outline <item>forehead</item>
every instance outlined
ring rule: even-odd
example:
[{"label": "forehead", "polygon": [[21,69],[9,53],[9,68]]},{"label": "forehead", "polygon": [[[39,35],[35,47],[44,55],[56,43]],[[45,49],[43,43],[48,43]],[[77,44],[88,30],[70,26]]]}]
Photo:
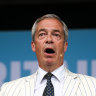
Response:
[{"label": "forehead", "polygon": [[53,27],[58,29],[62,29],[63,27],[62,23],[57,19],[53,18],[46,18],[42,20],[37,24],[37,28],[35,29],[39,29],[44,27],[45,28],[50,28],[48,27],[52,28],[53,28]]}]

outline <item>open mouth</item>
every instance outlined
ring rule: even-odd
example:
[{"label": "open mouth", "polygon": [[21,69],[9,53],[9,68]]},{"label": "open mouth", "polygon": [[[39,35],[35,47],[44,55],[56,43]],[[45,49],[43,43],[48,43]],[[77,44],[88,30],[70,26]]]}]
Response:
[{"label": "open mouth", "polygon": [[54,54],[55,53],[54,49],[48,48],[46,48],[45,51],[47,54]]}]

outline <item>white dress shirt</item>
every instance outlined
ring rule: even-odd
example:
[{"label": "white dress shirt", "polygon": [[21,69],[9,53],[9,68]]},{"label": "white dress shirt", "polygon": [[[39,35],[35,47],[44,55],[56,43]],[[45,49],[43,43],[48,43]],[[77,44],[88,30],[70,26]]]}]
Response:
[{"label": "white dress shirt", "polygon": [[[54,87],[54,96],[62,96],[63,89],[64,83],[64,65],[60,66],[59,68],[52,72],[52,74],[55,76],[52,76],[51,80]],[[44,90],[46,86],[47,80],[42,78],[44,77],[44,76],[47,72],[42,69],[39,67],[38,74],[37,75],[35,88],[34,92],[34,96],[42,96]]]}]

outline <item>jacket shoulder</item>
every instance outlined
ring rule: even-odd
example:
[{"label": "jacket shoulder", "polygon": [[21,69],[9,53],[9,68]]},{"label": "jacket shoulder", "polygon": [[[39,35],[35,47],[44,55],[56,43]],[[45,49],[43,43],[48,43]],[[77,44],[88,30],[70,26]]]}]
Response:
[{"label": "jacket shoulder", "polygon": [[9,82],[4,83],[2,86],[2,87],[5,86],[18,85],[23,83],[29,80],[34,78],[34,74],[29,76],[28,76],[17,79]]},{"label": "jacket shoulder", "polygon": [[19,79],[8,82],[4,83],[0,89],[0,96],[7,96],[5,95],[11,93],[9,92],[13,93],[13,90],[17,90],[16,89],[20,90],[22,86],[24,86],[25,83],[30,80],[34,79],[35,74],[32,75],[20,78]]},{"label": "jacket shoulder", "polygon": [[87,81],[95,82],[96,85],[96,78],[91,76],[80,74],[78,74],[78,76],[79,78],[82,82],[86,80]]},{"label": "jacket shoulder", "polygon": [[96,94],[96,78],[91,76],[84,75],[80,74],[78,74],[79,79],[80,83],[79,89],[82,91],[82,95],[84,93],[89,94],[86,96],[95,96],[92,94]]}]

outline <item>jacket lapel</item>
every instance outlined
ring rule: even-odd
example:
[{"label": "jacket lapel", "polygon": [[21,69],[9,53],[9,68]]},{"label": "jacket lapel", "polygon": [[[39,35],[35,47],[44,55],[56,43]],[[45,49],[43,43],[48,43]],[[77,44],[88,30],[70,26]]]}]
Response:
[{"label": "jacket lapel", "polygon": [[79,79],[78,75],[70,72],[69,70],[65,69],[65,78],[64,82],[65,80],[63,90],[63,96],[75,96],[76,93],[80,83],[79,80]]},{"label": "jacket lapel", "polygon": [[33,96],[34,94],[34,89],[36,80],[37,72],[33,74],[34,75],[29,76],[26,78],[25,79],[25,83],[22,87],[19,95],[17,96]]}]

